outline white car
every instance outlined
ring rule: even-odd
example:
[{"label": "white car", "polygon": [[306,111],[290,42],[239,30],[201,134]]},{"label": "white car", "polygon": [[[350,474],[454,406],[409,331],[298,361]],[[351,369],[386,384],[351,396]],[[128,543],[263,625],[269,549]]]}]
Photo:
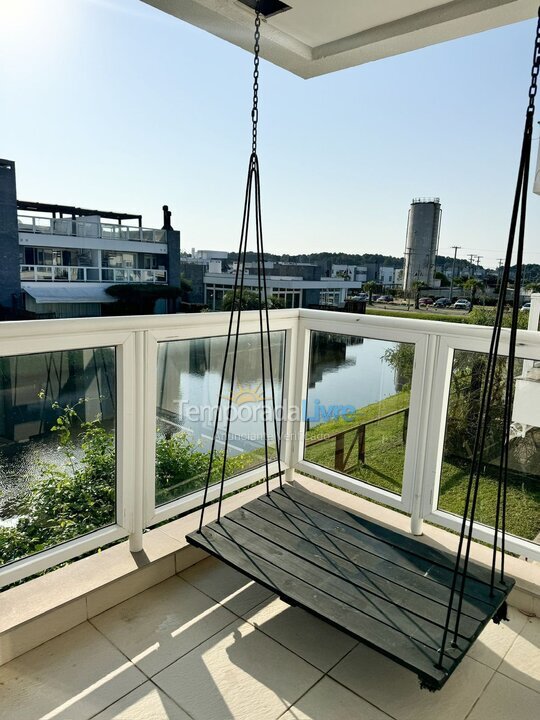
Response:
[{"label": "white car", "polygon": [[470,301],[469,301],[465,299],[459,299],[454,303],[453,307],[456,309],[465,310],[469,310],[471,306]]},{"label": "white car", "polygon": [[521,311],[528,312],[529,312],[531,308],[531,304],[530,302],[525,302],[521,308]]}]

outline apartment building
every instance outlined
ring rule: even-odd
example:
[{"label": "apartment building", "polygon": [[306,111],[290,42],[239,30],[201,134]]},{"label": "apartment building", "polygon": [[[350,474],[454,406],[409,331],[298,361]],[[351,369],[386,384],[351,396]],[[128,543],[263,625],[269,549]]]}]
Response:
[{"label": "apartment building", "polygon": [[[106,306],[115,301],[105,291],[109,286],[124,283],[145,283],[178,286],[180,278],[180,233],[171,228],[168,207],[164,205],[164,225],[162,229],[144,228],[141,215],[88,209],[72,206],[17,200],[15,162],[0,159],[0,305],[7,309],[29,311],[39,317],[77,317],[109,314]],[[155,307],[158,312],[167,312],[165,301]]]}]

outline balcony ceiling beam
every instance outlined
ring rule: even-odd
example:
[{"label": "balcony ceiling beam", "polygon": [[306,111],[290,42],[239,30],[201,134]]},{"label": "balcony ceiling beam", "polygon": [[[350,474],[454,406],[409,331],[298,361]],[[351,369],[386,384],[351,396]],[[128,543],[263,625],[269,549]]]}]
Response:
[{"label": "balcony ceiling beam", "polygon": [[[290,7],[265,18],[262,24],[261,57],[304,78],[310,78],[465,36],[532,18],[537,14],[539,0],[385,0],[287,0]],[[140,0],[251,52],[253,44],[253,19],[252,0]]]}]

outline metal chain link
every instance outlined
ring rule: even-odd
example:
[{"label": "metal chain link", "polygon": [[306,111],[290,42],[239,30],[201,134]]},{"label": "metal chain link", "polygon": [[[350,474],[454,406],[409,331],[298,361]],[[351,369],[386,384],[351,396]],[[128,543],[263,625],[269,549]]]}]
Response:
[{"label": "metal chain link", "polygon": [[260,39],[260,28],[261,22],[260,15],[260,11],[256,9],[254,41],[254,60],[253,83],[253,102],[251,115],[252,119],[252,151],[255,155],[257,149],[258,111],[259,69],[259,57],[260,47],[259,43]]},{"label": "metal chain link", "polygon": [[540,7],[539,9],[534,52],[533,57],[533,64],[531,74],[531,82],[529,90],[529,104],[527,109],[527,113],[533,115],[535,110],[535,99],[537,92],[537,83],[540,70]]}]

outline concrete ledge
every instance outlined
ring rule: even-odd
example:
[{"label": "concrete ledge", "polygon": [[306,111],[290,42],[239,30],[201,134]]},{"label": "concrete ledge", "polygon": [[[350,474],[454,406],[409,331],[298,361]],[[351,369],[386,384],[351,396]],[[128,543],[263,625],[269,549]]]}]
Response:
[{"label": "concrete ledge", "polygon": [[[190,514],[144,534],[144,551],[130,554],[128,542],[124,542],[6,591],[0,594],[0,665],[39,645],[202,560],[207,555],[186,543],[186,535],[198,526],[199,513]],[[296,475],[296,479],[302,486],[351,510],[390,527],[409,532],[409,517],[304,476]],[[529,615],[540,615],[540,565],[511,557],[507,557],[507,572],[516,579],[516,586],[510,596],[510,603]],[[453,552],[457,547],[457,536],[434,526],[426,525],[423,541]],[[232,496],[224,502],[223,512],[228,512],[263,494],[266,486],[262,484]],[[474,543],[472,556],[477,561],[489,567],[491,555],[488,547]],[[210,521],[216,518],[217,507],[212,505],[207,511],[206,518]]]}]

